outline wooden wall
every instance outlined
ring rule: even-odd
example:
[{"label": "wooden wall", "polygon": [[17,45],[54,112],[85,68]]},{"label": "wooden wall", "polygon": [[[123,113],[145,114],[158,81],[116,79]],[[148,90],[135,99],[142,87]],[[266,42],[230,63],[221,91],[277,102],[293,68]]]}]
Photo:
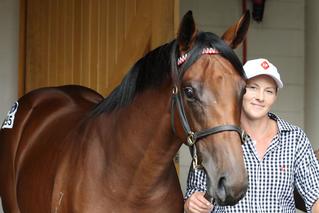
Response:
[{"label": "wooden wall", "polygon": [[152,49],[171,40],[175,35],[178,12],[178,0],[75,0],[21,0],[21,31],[20,52],[19,95],[40,87],[68,84],[79,84],[95,89],[103,95],[107,95],[121,80],[136,60]]}]

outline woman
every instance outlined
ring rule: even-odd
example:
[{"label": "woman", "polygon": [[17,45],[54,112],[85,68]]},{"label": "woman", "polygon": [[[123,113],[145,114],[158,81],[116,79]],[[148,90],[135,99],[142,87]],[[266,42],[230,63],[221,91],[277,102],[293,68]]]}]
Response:
[{"label": "woman", "polygon": [[248,190],[245,196],[239,203],[234,206],[214,206],[204,198],[206,187],[206,175],[204,170],[194,170],[189,173],[184,209],[188,213],[230,212],[267,212],[271,213],[280,212],[296,212],[293,193],[295,186],[305,201],[306,207],[308,212],[319,212],[319,164],[309,141],[305,134],[300,128],[289,123],[270,112],[271,108],[276,101],[278,90],[284,86],[276,67],[265,59],[255,59],[247,62],[244,67],[247,78],[246,92],[243,97],[243,104],[241,116],[241,125],[247,134],[244,138],[245,142],[243,145],[244,157],[249,178],[249,183]]}]

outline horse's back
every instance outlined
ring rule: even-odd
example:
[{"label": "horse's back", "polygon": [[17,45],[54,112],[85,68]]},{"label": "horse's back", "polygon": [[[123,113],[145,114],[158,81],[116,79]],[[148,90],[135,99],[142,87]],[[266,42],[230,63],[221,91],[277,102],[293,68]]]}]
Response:
[{"label": "horse's back", "polygon": [[[88,112],[99,102],[104,98],[89,88],[78,86],[64,86],[62,87],[54,87],[35,90],[20,98],[16,104],[16,109],[12,120],[13,124],[11,127],[3,126],[0,132],[0,195],[2,198],[4,210],[10,212],[20,212],[18,205],[21,207],[21,200],[27,197],[29,199],[40,200],[44,203],[51,203],[51,199],[50,194],[53,189],[54,178],[57,165],[55,165],[59,155],[63,148],[64,138],[71,132],[71,128],[80,124],[83,120]],[[29,209],[26,202],[23,202],[23,209]],[[39,184],[44,181],[50,184]],[[47,209],[49,213],[52,209]],[[23,190],[22,194],[19,190]],[[39,202],[39,206],[43,205]],[[47,186],[42,188],[40,186]]]}]

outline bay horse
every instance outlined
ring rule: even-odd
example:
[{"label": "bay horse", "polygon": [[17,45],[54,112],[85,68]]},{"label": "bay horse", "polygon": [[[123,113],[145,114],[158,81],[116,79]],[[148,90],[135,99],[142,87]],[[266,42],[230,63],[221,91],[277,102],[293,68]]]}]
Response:
[{"label": "bay horse", "polygon": [[37,89],[24,95],[14,104],[1,128],[0,137],[0,194],[5,212],[16,213],[59,213],[82,212],[98,213],[111,212],[117,213],[128,212],[157,212],[170,213],[183,212],[183,197],[173,159],[183,143],[192,147],[195,166],[201,166],[208,174],[208,193],[221,205],[232,205],[239,201],[246,192],[248,182],[243,157],[240,124],[241,101],[245,86],[245,78],[241,62],[233,51],[243,40],[246,35],[249,24],[249,12],[245,14],[220,37],[212,33],[198,31],[191,10],[182,19],[176,39],[153,50],[137,61],[119,85],[105,98],[93,90],[80,86],[72,85]]}]

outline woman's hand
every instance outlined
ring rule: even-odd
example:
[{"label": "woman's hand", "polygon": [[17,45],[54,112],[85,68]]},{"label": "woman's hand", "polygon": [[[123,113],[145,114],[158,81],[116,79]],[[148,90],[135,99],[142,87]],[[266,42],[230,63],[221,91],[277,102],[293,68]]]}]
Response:
[{"label": "woman's hand", "polygon": [[205,193],[203,192],[195,192],[185,201],[184,205],[184,209],[186,213],[209,213],[212,211],[213,207],[213,206],[209,201],[204,198]]}]

